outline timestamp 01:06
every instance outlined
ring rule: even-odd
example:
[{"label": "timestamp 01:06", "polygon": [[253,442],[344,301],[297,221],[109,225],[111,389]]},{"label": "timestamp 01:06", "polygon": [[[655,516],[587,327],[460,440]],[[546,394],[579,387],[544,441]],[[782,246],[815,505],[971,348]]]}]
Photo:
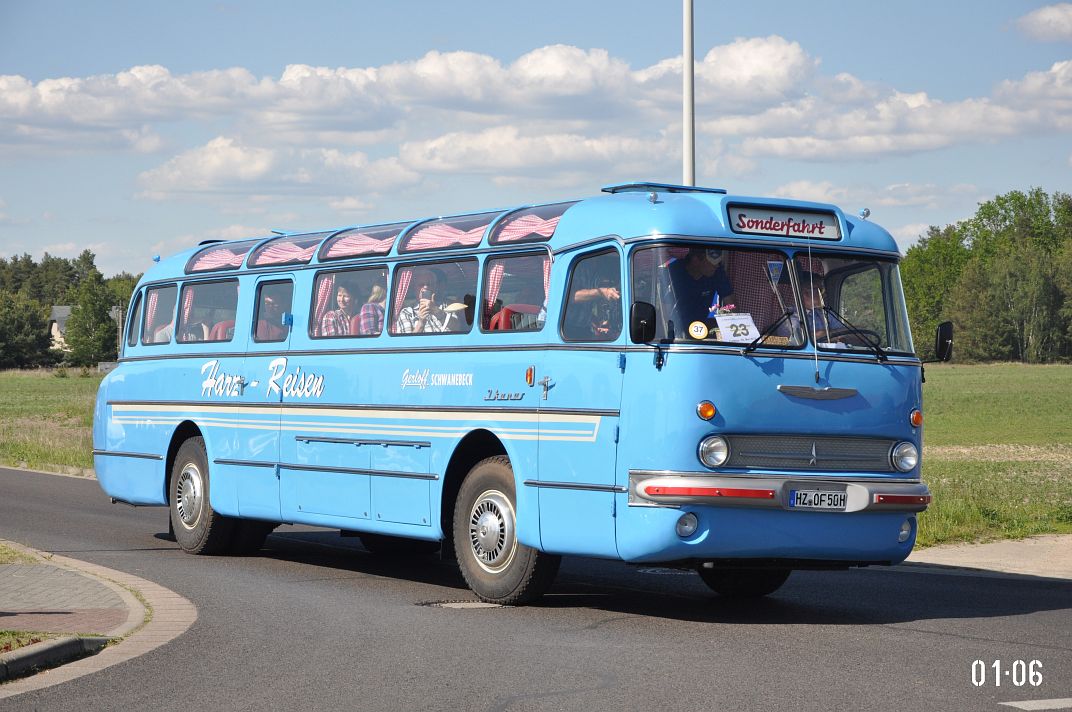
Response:
[{"label": "timestamp 01:06", "polygon": [[999,687],[1004,683],[1010,683],[1014,686],[1021,687],[1026,685],[1037,687],[1041,685],[1043,680],[1042,670],[1043,666],[1042,662],[1038,660],[1025,661],[1021,660],[1015,660],[1007,663],[1001,660],[994,660],[989,663],[982,660],[975,660],[971,667],[971,682],[977,687],[989,684]]}]

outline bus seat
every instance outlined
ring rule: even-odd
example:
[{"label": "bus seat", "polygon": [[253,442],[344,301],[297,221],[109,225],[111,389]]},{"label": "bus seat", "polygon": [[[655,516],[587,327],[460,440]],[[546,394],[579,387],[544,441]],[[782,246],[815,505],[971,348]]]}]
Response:
[{"label": "bus seat", "polygon": [[519,330],[523,328],[524,320],[522,315],[537,315],[540,311],[540,307],[534,305],[524,304],[511,304],[503,307],[492,319],[493,325],[497,316],[499,318],[498,325],[489,326],[491,330]]},{"label": "bus seat", "polygon": [[209,341],[225,341],[231,339],[228,335],[228,330],[232,330],[232,336],[235,323],[235,320],[225,320],[217,323],[213,326],[209,333],[208,338]]}]

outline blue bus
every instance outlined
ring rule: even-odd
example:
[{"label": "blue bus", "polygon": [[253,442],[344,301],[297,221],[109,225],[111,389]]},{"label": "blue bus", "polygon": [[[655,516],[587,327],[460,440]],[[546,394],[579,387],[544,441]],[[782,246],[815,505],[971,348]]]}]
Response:
[{"label": "blue bus", "polygon": [[[336,528],[381,556],[435,552],[455,557],[468,586],[484,601],[511,604],[533,601],[550,587],[563,554],[694,569],[716,593],[751,598],[774,592],[794,570],[897,564],[908,556],[931,494],[920,478],[922,361],[914,352],[898,270],[899,251],[886,230],[828,204],[730,195],[723,189],[634,183],[610,186],[592,198],[367,226],[207,243],[156,263],[142,278],[131,300],[119,365],[99,386],[93,433],[96,477],[115,502],[168,506],[175,539],[190,554],[231,554],[258,550],[280,522]],[[935,342],[940,360],[949,358],[952,326],[943,324]]]}]

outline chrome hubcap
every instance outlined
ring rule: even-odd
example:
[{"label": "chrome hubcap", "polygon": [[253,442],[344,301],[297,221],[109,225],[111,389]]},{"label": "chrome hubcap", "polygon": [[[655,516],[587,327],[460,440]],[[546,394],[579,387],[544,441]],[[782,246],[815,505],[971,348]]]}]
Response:
[{"label": "chrome hubcap", "polygon": [[181,522],[186,528],[193,529],[196,525],[200,517],[203,501],[203,482],[200,470],[194,463],[188,463],[183,468],[179,475],[176,487],[176,509]]},{"label": "chrome hubcap", "polygon": [[501,572],[510,564],[516,550],[515,525],[514,510],[508,498],[500,491],[490,490],[480,495],[472,508],[469,519],[469,532],[472,552],[478,564],[486,571],[493,573]]}]

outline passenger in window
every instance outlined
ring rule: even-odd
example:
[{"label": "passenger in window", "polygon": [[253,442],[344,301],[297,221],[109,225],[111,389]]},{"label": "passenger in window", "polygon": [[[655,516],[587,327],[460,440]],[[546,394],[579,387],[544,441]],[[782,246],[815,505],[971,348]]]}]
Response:
[{"label": "passenger in window", "polygon": [[163,343],[170,342],[174,329],[174,322],[173,320],[155,330],[153,338],[153,343]]},{"label": "passenger in window", "polygon": [[363,336],[378,335],[382,332],[383,327],[386,301],[386,290],[382,285],[374,285],[366,303],[361,307],[358,320],[358,334]]},{"label": "passenger in window", "polygon": [[339,284],[336,289],[335,299],[338,308],[325,313],[321,319],[320,330],[321,336],[343,336],[350,335],[350,327],[355,311],[355,303],[349,286],[345,284]]},{"label": "passenger in window", "polygon": [[415,302],[401,309],[396,320],[396,333],[439,333],[448,331],[450,324],[456,317],[456,312],[447,312],[437,302],[437,290],[443,274],[434,268],[415,271],[411,288],[417,296]]},{"label": "passenger in window", "polygon": [[619,335],[621,327],[620,271],[617,262],[617,256],[609,254],[588,259],[578,265],[573,281],[574,288],[568,305],[564,330],[567,338],[577,340],[613,340]]},{"label": "passenger in window", "polygon": [[667,282],[664,286],[664,305],[685,325],[695,321],[711,319],[719,313],[731,310],[734,306],[733,288],[725,269],[723,250],[718,249],[692,247],[684,257],[677,259],[667,267]]},{"label": "passenger in window", "polygon": [[807,331],[815,335],[815,341],[821,345],[838,346],[842,348],[847,344],[866,346],[861,338],[857,335],[831,310],[826,309],[824,277],[818,273],[802,272],[800,284],[803,311],[801,315],[794,314],[787,319],[788,327],[781,328],[776,334],[788,329],[788,335],[802,339],[802,327],[806,327]]},{"label": "passenger in window", "polygon": [[290,300],[283,294],[275,294],[266,290],[262,294],[262,300],[259,311],[255,338],[259,341],[280,341],[286,338],[287,330],[282,321],[283,313],[290,309]]}]

